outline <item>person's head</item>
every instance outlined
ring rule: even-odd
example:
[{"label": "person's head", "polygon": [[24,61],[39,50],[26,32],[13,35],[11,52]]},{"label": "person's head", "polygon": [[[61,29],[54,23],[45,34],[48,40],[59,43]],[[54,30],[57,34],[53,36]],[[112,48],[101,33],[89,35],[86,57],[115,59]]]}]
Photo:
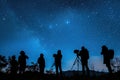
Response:
[{"label": "person's head", "polygon": [[25,55],[25,52],[24,51],[20,51],[21,56],[22,55]]},{"label": "person's head", "polygon": [[82,46],[81,49],[84,50],[85,48],[86,47]]},{"label": "person's head", "polygon": [[103,45],[102,48],[106,48],[106,45]]},{"label": "person's head", "polygon": [[14,54],[12,57],[12,60],[15,60],[16,58]]},{"label": "person's head", "polygon": [[57,53],[60,54],[61,54],[61,50],[58,50]]},{"label": "person's head", "polygon": [[108,49],[106,45],[104,45],[103,44],[102,49],[106,50],[104,49]]},{"label": "person's head", "polygon": [[40,55],[40,57],[43,57],[44,56],[42,52]]}]

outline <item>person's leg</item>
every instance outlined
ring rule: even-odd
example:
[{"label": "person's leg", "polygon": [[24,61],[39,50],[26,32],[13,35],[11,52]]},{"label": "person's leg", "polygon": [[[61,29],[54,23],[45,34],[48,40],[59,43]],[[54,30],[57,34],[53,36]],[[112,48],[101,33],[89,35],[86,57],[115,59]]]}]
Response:
[{"label": "person's leg", "polygon": [[59,64],[60,74],[62,74],[62,68],[61,64]]},{"label": "person's leg", "polygon": [[88,63],[86,63],[86,68],[88,76],[89,76],[90,72],[89,70]]},{"label": "person's leg", "polygon": [[41,71],[40,76],[41,74],[41,78],[44,78],[44,67],[42,65],[40,71]]},{"label": "person's leg", "polygon": [[112,70],[110,64],[106,64],[106,68],[107,67],[110,74],[112,73]]},{"label": "person's leg", "polygon": [[21,65],[19,68],[19,74],[21,74]]},{"label": "person's leg", "polygon": [[83,62],[82,64],[82,72],[84,76],[85,74],[85,70],[84,66],[85,66]]},{"label": "person's leg", "polygon": [[20,74],[23,74],[24,72],[24,67],[22,65],[20,68]]},{"label": "person's leg", "polygon": [[25,71],[26,65],[25,67],[24,65],[23,70],[23,74]]},{"label": "person's leg", "polygon": [[21,73],[23,74],[25,71],[26,66],[25,65],[21,65]]},{"label": "person's leg", "polygon": [[54,65],[56,66],[56,75],[58,75],[58,65]]},{"label": "person's leg", "polygon": [[42,73],[42,67],[40,65],[40,76]]}]

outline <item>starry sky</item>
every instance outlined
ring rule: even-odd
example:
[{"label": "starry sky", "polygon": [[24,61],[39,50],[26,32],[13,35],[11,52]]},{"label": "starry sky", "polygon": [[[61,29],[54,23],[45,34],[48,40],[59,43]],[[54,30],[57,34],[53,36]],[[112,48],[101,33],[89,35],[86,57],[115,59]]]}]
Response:
[{"label": "starry sky", "polygon": [[52,56],[59,48],[62,52],[63,57],[62,62],[63,70],[70,70],[71,67],[77,55],[73,53],[74,49],[79,49],[82,47],[80,46],[85,46],[89,51],[90,57],[89,64],[90,70],[94,64],[95,70],[100,71],[104,69],[106,70],[106,66],[102,64],[102,56],[100,55],[101,51],[101,46],[104,45],[108,46],[109,49],[114,49],[115,51],[115,56],[120,56],[120,42],[119,44],[120,38],[120,0],[0,0],[0,54],[7,56],[9,56],[16,55],[18,58],[20,50],[24,50],[29,57],[27,61],[28,65],[32,62],[36,62],[38,57],[40,53],[43,53],[46,61],[46,69],[49,69],[53,63],[54,60]]}]

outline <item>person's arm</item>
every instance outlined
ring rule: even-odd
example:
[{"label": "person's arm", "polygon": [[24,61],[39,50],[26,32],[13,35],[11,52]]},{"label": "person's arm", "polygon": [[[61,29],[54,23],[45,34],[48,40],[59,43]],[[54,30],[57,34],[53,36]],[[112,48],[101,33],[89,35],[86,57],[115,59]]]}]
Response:
[{"label": "person's arm", "polygon": [[26,58],[28,59],[29,58],[26,54]]}]

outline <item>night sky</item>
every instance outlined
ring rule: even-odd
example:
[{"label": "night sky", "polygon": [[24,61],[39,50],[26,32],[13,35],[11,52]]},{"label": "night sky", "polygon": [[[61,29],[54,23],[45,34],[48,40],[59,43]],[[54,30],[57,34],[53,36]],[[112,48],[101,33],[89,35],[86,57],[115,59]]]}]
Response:
[{"label": "night sky", "polygon": [[50,68],[54,60],[52,56],[53,54],[57,52],[58,49],[61,49],[63,56],[62,62],[63,70],[70,70],[71,67],[77,55],[73,53],[74,49],[80,49],[82,45],[83,46],[84,46],[89,50],[90,56],[89,64],[90,70],[92,65],[95,65],[95,70],[97,70],[101,71],[107,68],[102,63],[102,55],[100,55],[101,51],[101,46],[104,45],[108,46],[109,49],[114,49],[115,51],[115,57],[120,56],[120,4],[120,0],[0,0],[0,54],[7,56],[5,57],[15,55],[18,57],[21,50],[24,50],[29,57],[27,61],[28,65],[31,62],[36,62],[38,57],[39,57],[40,53],[44,53],[45,61],[46,59],[46,69]]}]

